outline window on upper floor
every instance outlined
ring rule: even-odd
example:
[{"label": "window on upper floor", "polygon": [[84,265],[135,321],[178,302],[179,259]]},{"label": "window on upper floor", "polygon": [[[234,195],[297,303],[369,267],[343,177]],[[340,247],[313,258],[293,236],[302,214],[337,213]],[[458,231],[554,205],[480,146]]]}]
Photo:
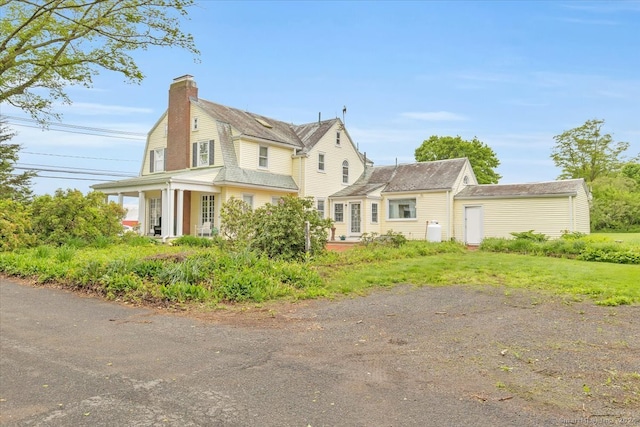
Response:
[{"label": "window on upper floor", "polygon": [[268,147],[264,146],[260,146],[259,149],[259,164],[258,162],[259,167],[264,168],[268,168]]},{"label": "window on upper floor", "polygon": [[416,198],[408,198],[406,199],[393,199],[388,201],[388,215],[389,219],[416,219]]},{"label": "window on upper floor", "polygon": [[324,218],[325,216],[325,200],[323,199],[317,199],[316,208],[317,211],[320,218]]},{"label": "window on upper floor", "polygon": [[371,222],[374,223],[378,223],[378,203],[372,203],[371,206]]},{"label": "window on upper floor", "polygon": [[334,204],[334,221],[337,222],[343,222],[344,220],[344,205],[341,203],[338,203]]},{"label": "window on upper floor", "polygon": [[318,156],[318,171],[324,172],[325,170],[325,154],[323,153],[319,153]]},{"label": "window on upper floor", "polygon": [[193,131],[197,131],[198,129],[198,118],[194,116],[192,124],[192,129]]},{"label": "window on upper floor", "polygon": [[349,164],[347,160],[344,160],[342,164],[342,182],[346,184],[348,184],[349,180]]},{"label": "window on upper floor", "polygon": [[341,142],[341,132],[336,132],[336,145],[339,146],[340,146]]},{"label": "window on upper floor", "polygon": [[150,150],[149,154],[150,166],[149,170],[151,173],[156,172],[161,172],[165,170],[165,158],[166,148],[160,148],[158,149]]},{"label": "window on upper floor", "polygon": [[214,163],[214,140],[206,140],[193,143],[192,148],[192,167],[199,167],[213,165]]}]

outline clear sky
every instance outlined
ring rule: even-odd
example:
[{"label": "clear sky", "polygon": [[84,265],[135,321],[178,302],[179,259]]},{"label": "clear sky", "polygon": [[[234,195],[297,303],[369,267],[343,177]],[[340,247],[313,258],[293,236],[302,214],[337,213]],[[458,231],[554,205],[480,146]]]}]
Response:
[{"label": "clear sky", "polygon": [[[151,49],[132,54],[147,77],[140,86],[126,84],[120,75],[102,71],[91,89],[72,87],[67,91],[75,104],[59,107],[65,127],[52,126],[48,132],[29,127],[33,124],[13,118],[8,122],[20,134],[12,140],[23,145],[19,164],[93,174],[45,172],[33,181],[35,194],[53,193],[56,188],[77,188],[85,192],[93,182],[119,178],[95,174],[106,170],[138,175],[145,145],[144,137],[167,107],[167,90],[173,78],[186,74],[194,75],[201,98],[296,124],[306,123],[342,115],[343,106],[347,107],[346,128],[359,147],[377,165],[414,162],[414,150],[430,135],[476,137],[494,149],[501,163],[498,169],[504,183],[555,180],[560,173],[549,158],[554,142],[552,137],[594,118],[607,120],[604,129],[617,140],[630,142],[629,157],[640,154],[640,1],[573,2],[567,1],[336,2],[286,1],[224,2],[200,1],[181,28],[193,35],[202,55],[198,64],[189,53],[175,49]],[[89,135],[97,132],[66,125],[130,132],[134,134]],[[2,104],[2,114],[25,119],[25,114]]]}]

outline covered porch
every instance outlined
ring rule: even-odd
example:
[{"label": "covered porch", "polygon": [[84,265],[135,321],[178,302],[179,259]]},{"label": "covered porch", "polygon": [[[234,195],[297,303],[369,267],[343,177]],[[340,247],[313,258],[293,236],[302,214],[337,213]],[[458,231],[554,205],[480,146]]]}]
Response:
[{"label": "covered porch", "polygon": [[94,185],[92,189],[102,192],[108,197],[117,197],[117,201],[122,207],[125,197],[137,199],[139,234],[170,238],[179,237],[183,235],[211,234],[215,225],[216,211],[216,195],[220,195],[220,188],[213,185],[210,173],[203,177],[193,173],[179,175],[160,174]]}]

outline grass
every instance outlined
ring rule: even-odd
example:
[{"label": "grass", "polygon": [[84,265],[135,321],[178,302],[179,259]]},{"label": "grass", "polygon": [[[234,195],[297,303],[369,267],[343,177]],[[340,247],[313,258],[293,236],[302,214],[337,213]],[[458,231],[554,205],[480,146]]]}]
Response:
[{"label": "grass", "polygon": [[628,243],[628,244],[640,246],[640,233],[593,233],[589,236],[596,238],[600,237],[601,238],[605,238],[611,241],[620,241],[624,243]]},{"label": "grass", "polygon": [[513,254],[491,253],[477,251],[453,254],[449,253],[425,257],[388,261],[376,263],[374,269],[370,264],[336,271],[327,282],[327,289],[331,292],[339,293],[362,292],[369,288],[377,286],[389,286],[401,283],[419,285],[436,285],[441,286],[457,284],[503,286],[511,288],[521,288],[558,294],[592,298],[602,303],[618,301],[622,303],[640,302],[640,270],[639,266],[587,262],[568,259],[538,257]]},{"label": "grass", "polygon": [[[600,305],[640,304],[640,266],[636,265],[581,261],[574,259],[479,251],[466,251],[462,245],[450,242],[436,243],[411,241],[399,248],[380,246],[358,247],[342,253],[329,252],[306,263],[288,263],[269,261],[247,253],[233,254],[214,248],[179,247],[137,243],[133,245],[121,244],[95,248],[43,247],[0,254],[0,273],[32,278],[39,282],[57,282],[69,287],[87,287],[110,298],[122,298],[136,301],[197,302],[217,303],[221,301],[240,301],[255,302],[273,299],[300,299],[326,297],[344,294],[362,294],[373,288],[403,284],[422,286],[475,285],[525,289],[571,297],[578,300],[589,299]],[[619,235],[597,234],[590,237],[597,243],[612,238],[618,240]],[[627,240],[640,241],[640,234],[625,235]]]}]

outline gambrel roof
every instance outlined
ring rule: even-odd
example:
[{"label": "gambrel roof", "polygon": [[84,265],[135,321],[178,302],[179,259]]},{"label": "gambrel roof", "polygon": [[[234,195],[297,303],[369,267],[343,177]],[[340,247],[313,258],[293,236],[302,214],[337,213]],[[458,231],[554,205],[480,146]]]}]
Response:
[{"label": "gambrel roof", "polygon": [[229,125],[238,131],[244,136],[262,139],[288,145],[296,149],[297,154],[307,154],[325,134],[337,123],[341,123],[338,118],[298,125],[288,123],[254,113],[211,102],[203,99],[191,98],[191,102],[220,123]]},{"label": "gambrel roof", "polygon": [[579,192],[582,186],[587,193],[585,183],[583,179],[566,180],[518,184],[489,184],[468,186],[455,195],[456,199],[508,198],[529,197],[554,197],[575,196]]},{"label": "gambrel roof", "polygon": [[468,161],[466,158],[455,159],[388,166],[371,167],[367,168],[361,177],[352,185],[332,195],[332,197],[344,197],[363,196],[382,187],[382,193],[448,190],[452,189]]}]

